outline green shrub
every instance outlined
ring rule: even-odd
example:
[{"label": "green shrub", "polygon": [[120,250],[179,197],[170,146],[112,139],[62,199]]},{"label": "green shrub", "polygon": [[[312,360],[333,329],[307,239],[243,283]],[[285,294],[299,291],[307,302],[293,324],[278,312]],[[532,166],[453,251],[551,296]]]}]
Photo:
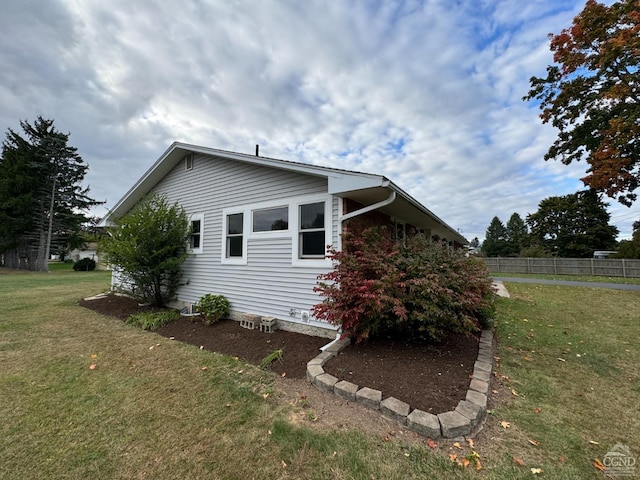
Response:
[{"label": "green shrub", "polygon": [[227,298],[222,295],[206,294],[198,300],[195,306],[196,310],[204,315],[204,322],[206,325],[210,325],[216,322],[220,319],[228,314],[230,304]]},{"label": "green shrub", "polygon": [[354,338],[357,343],[376,336],[392,336],[400,339],[425,342],[442,340],[448,333],[471,333],[489,325],[493,314],[491,280],[482,260],[466,257],[462,251],[454,251],[430,242],[420,234],[401,242],[392,241],[390,231],[378,227],[365,230],[359,235],[346,238],[344,252],[330,251],[330,257],[336,262],[333,271],[319,276],[320,281],[315,290],[325,297],[322,303],[311,308],[315,317],[342,326],[343,334]]},{"label": "green shrub", "polygon": [[73,270],[78,271],[91,271],[95,270],[96,266],[96,262],[92,259],[87,257],[88,258],[83,258],[81,259],[77,262],[73,264]]},{"label": "green shrub", "polygon": [[156,307],[161,307],[170,303],[175,297],[181,282],[181,266],[188,256],[187,247],[191,234],[188,217],[184,210],[177,202],[170,206],[165,196],[154,194],[143,199],[128,213],[122,217],[114,220],[115,226],[109,229],[109,234],[101,237],[99,243],[99,252],[110,264],[121,279],[120,288],[128,294],[142,302],[151,304]]},{"label": "green shrub", "polygon": [[139,327],[145,330],[155,330],[169,323],[178,319],[180,315],[178,311],[174,310],[166,310],[168,311],[156,312],[143,312],[130,315],[126,321],[127,324]]}]

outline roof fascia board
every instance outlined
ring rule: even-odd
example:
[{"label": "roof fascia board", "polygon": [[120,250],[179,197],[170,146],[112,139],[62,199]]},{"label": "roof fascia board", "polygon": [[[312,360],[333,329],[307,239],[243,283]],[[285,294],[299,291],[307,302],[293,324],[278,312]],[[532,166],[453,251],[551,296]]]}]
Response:
[{"label": "roof fascia board", "polygon": [[141,198],[151,190],[177,163],[181,157],[173,156],[174,162],[168,162],[175,151],[191,152],[268,167],[291,171],[304,174],[328,178],[328,193],[332,194],[384,185],[386,179],[382,176],[357,172],[353,172],[325,167],[239,153],[205,147],[178,142],[174,142],[131,188],[105,216],[103,223],[123,215]]}]

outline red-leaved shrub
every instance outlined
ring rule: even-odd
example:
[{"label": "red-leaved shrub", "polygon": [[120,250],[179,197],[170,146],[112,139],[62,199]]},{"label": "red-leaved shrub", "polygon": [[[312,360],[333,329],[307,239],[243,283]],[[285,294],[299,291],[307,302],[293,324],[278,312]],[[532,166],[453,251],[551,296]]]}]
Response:
[{"label": "red-leaved shrub", "polygon": [[315,317],[342,327],[343,334],[361,342],[370,337],[385,336],[414,341],[439,341],[450,332],[471,333],[488,326],[493,314],[493,294],[487,269],[481,261],[466,257],[461,251],[454,251],[437,244],[432,244],[422,235],[416,235],[401,242],[392,240],[389,230],[374,226],[355,236],[346,236],[344,251],[330,250],[330,257],[336,262],[333,270],[318,277],[319,281],[315,288],[325,299],[311,309]]}]

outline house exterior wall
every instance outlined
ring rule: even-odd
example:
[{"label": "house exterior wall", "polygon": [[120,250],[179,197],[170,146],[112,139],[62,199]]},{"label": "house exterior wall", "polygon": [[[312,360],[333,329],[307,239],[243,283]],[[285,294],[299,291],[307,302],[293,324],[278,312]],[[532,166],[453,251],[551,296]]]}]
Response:
[{"label": "house exterior wall", "polygon": [[[298,260],[296,247],[298,232],[292,217],[297,215],[297,204],[320,200],[328,201],[331,243],[337,246],[338,238],[337,225],[340,199],[327,194],[327,179],[298,173],[222,159],[196,154],[191,169],[187,170],[184,159],[154,187],[153,193],[164,194],[170,203],[178,202],[189,215],[197,215],[203,220],[202,253],[191,255],[183,265],[183,281],[187,283],[178,291],[178,301],[187,304],[194,303],[206,293],[222,294],[229,299],[233,315],[248,313],[269,316],[310,327],[320,327],[333,332],[333,326],[312,319],[308,322],[301,322],[301,312],[306,311],[322,300],[313,290],[317,282],[317,274],[331,270],[330,260]],[[244,263],[227,263],[224,256],[225,238],[224,213],[243,211],[246,217],[253,209],[285,205],[289,206],[289,230],[251,233],[250,222],[245,220],[246,256]]]}]

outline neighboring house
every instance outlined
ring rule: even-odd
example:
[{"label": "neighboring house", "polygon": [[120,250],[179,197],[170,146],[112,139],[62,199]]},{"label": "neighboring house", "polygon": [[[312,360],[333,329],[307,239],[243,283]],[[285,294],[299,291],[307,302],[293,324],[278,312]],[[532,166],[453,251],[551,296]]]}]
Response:
[{"label": "neighboring house", "polygon": [[191,255],[183,265],[183,284],[178,293],[178,305],[188,306],[207,293],[222,294],[230,300],[233,319],[245,313],[276,317],[282,328],[332,336],[336,327],[310,317],[310,308],[322,300],[314,290],[318,274],[332,270],[331,260],[325,258],[326,245],[341,248],[341,235],[350,218],[368,219],[369,223],[393,223],[399,236],[420,232],[453,248],[460,247],[467,243],[465,238],[384,176],[349,171],[219,150],[175,142],[108,213],[103,222],[106,226],[126,214],[144,195],[151,193],[164,194],[170,204],[178,202],[190,217],[193,231],[190,247]]},{"label": "neighboring house", "polygon": [[84,258],[89,258],[94,260],[97,262],[99,261],[97,251],[97,242],[90,242],[82,247],[74,249],[69,252],[68,257],[74,261],[72,262],[77,262]]}]

